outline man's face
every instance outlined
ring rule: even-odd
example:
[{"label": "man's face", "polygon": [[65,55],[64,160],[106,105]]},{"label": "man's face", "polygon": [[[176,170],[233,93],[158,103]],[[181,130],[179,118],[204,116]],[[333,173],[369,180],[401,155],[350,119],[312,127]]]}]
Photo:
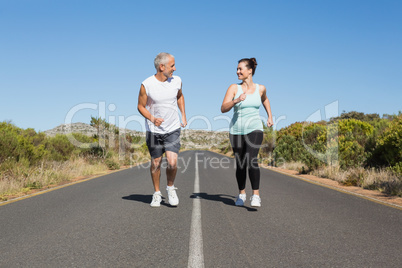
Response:
[{"label": "man's face", "polygon": [[175,63],[175,59],[172,57],[170,57],[168,62],[164,65],[162,65],[162,73],[163,73],[165,77],[170,78],[173,76],[173,72],[176,71]]}]

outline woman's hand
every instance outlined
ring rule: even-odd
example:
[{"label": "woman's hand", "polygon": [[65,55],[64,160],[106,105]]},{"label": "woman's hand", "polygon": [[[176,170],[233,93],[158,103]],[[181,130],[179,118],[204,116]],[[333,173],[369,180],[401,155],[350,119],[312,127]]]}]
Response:
[{"label": "woman's hand", "polygon": [[272,118],[269,118],[267,121],[267,127],[269,127],[273,126],[273,122]]},{"label": "woman's hand", "polygon": [[244,101],[246,98],[246,94],[242,93],[239,97],[238,99],[240,100],[238,102]]}]

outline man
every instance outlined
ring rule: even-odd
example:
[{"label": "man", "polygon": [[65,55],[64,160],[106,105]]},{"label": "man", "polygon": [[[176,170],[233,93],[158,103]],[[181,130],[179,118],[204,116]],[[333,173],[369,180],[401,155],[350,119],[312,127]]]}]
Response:
[{"label": "man", "polygon": [[[151,158],[151,175],[155,192],[152,199],[151,207],[160,207],[162,196],[160,190],[160,181],[162,156],[165,152],[168,165],[166,169],[167,183],[168,203],[172,206],[177,206],[179,202],[174,185],[177,169],[177,161],[180,148],[180,135],[181,127],[187,126],[184,97],[182,93],[182,85],[181,78],[177,76],[173,76],[173,72],[176,71],[174,56],[168,53],[160,53],[155,58],[154,63],[156,70],[156,74],[143,81],[141,85],[138,101],[138,110],[145,118],[146,124],[146,140]],[[179,118],[177,106],[181,113],[181,124]]]}]

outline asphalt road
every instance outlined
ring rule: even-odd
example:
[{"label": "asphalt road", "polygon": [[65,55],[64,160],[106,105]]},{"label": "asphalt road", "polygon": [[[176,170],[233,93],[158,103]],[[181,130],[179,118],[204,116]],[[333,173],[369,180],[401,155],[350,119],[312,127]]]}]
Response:
[{"label": "asphalt road", "polygon": [[[204,151],[188,151],[180,154],[176,185],[180,202],[179,207],[171,207],[164,202],[159,209],[149,207],[153,191],[147,164],[118,172],[0,206],[0,267],[188,267],[190,263],[194,267],[402,267],[402,211],[355,196],[343,193],[265,169],[261,169],[261,186],[262,208],[252,209],[248,200],[245,207],[234,207],[237,188],[234,176],[234,164],[232,159]],[[163,171],[162,180],[162,193],[166,199],[166,178]],[[247,189],[249,199],[251,190],[248,182]]]}]

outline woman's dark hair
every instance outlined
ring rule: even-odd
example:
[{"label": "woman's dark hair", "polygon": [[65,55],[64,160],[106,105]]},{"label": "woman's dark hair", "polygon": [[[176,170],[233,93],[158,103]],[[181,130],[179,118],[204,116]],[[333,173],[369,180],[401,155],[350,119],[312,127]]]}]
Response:
[{"label": "woman's dark hair", "polygon": [[254,75],[257,65],[257,62],[255,58],[244,58],[240,60],[239,59],[238,63],[243,62],[245,63],[247,68],[252,69],[252,75]]}]

